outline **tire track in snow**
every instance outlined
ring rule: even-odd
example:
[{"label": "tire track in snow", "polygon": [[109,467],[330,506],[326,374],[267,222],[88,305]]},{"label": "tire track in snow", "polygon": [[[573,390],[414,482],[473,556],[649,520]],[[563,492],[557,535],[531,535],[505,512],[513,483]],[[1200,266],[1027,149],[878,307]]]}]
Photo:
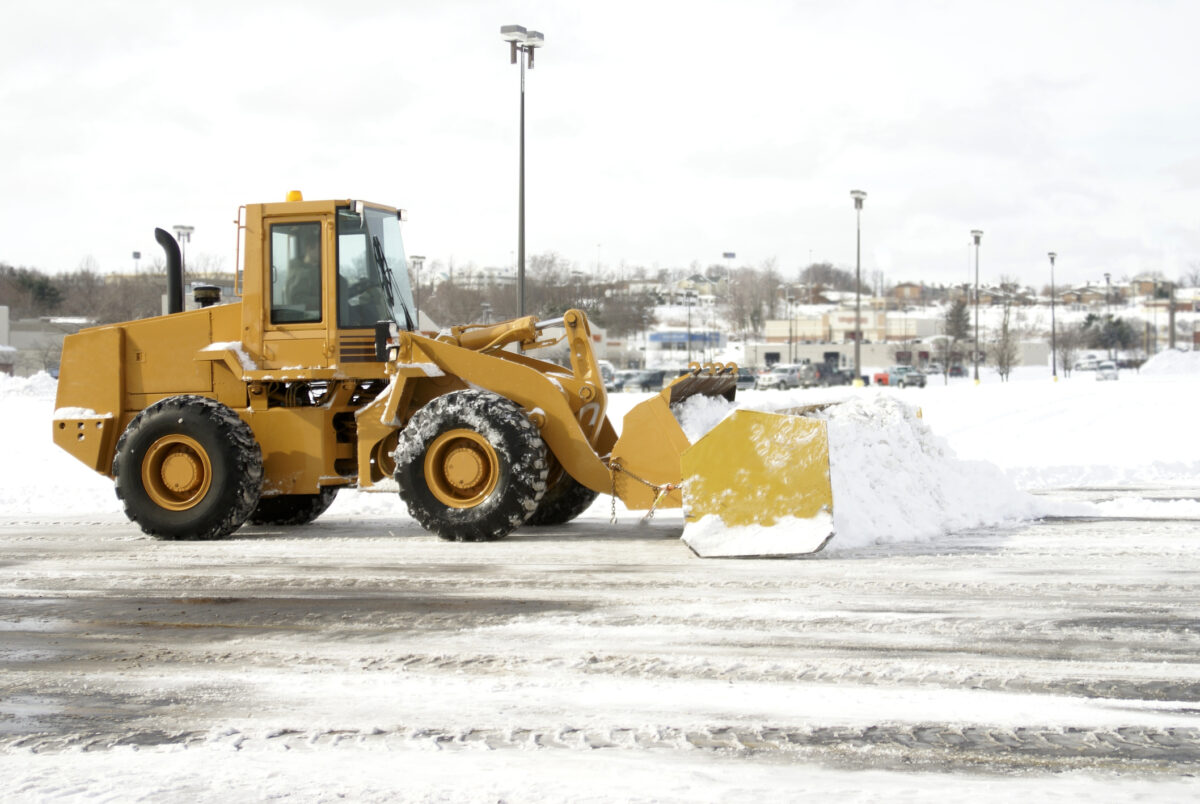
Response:
[{"label": "tire track in snow", "polygon": [[919,770],[938,769],[1039,770],[1105,769],[1128,772],[1178,774],[1200,771],[1200,728],[1123,727],[1106,729],[972,726],[927,723],[912,725],[881,724],[868,727],[712,726],[693,728],[667,726],[577,727],[569,725],[504,729],[375,728],[370,730],[342,729],[307,732],[288,729],[256,734],[231,729],[218,733],[153,731],[56,735],[35,734],[0,740],[0,751],[43,753],[108,750],[124,746],[225,744],[236,750],[307,751],[360,748],[392,750],[503,751],[615,750],[700,751],[735,756],[783,754],[840,766]]}]

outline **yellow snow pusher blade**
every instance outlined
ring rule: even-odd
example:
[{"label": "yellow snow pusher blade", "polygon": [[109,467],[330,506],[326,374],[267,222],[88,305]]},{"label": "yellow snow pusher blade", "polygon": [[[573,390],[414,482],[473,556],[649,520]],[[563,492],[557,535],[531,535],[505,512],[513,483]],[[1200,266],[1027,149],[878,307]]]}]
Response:
[{"label": "yellow snow pusher blade", "polygon": [[829,466],[829,449],[825,422],[799,415],[737,409],[682,454],[681,461],[685,494],[685,542],[701,557],[793,556],[820,551],[833,534],[832,501]]},{"label": "yellow snow pusher blade", "polygon": [[615,494],[633,511],[683,506],[686,522],[683,539],[700,557],[792,556],[816,552],[826,544],[833,531],[828,439],[825,422],[804,416],[820,407],[793,409],[777,413],[736,409],[692,445],[672,410],[686,398],[698,394],[734,398],[733,376],[706,366],[707,373],[696,372],[677,380],[659,394],[629,410],[609,460]]}]

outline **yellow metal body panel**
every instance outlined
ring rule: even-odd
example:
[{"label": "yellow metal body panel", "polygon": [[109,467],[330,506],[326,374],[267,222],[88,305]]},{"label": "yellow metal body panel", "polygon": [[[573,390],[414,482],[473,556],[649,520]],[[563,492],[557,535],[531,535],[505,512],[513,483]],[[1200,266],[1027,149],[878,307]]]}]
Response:
[{"label": "yellow metal body panel", "polygon": [[264,497],[279,494],[312,494],[318,492],[321,486],[347,484],[349,480],[338,476],[333,464],[339,452],[330,411],[322,407],[278,407],[260,411],[244,410],[237,412],[251,428],[262,450],[264,461]]},{"label": "yellow metal body panel", "polygon": [[118,421],[111,416],[90,416],[69,415],[56,417],[53,422],[53,441],[59,446],[93,470],[106,475],[111,475],[111,456],[115,447]]},{"label": "yellow metal body panel", "polygon": [[196,394],[213,397],[235,409],[245,405],[245,386],[223,363],[215,365],[213,356],[201,351],[216,341],[236,336],[241,318],[240,305],[234,304],[82,330],[64,339],[53,431],[54,442],[93,469],[107,475],[111,473],[111,464],[119,435],[138,411],[164,397],[182,394]]},{"label": "yellow metal body panel", "polygon": [[746,410],[737,410],[681,454],[685,489],[685,518],[691,523],[709,514],[716,514],[730,527],[754,524],[771,527],[782,517],[811,518],[823,511],[832,512],[832,493],[829,474],[829,448],[825,422],[811,418]]},{"label": "yellow metal body panel", "polygon": [[98,414],[110,414],[118,417],[125,407],[125,375],[124,368],[125,330],[118,326],[85,329],[64,339],[55,409],[74,408],[89,409]]},{"label": "yellow metal body panel", "polygon": [[[621,434],[612,450],[611,463],[620,469],[614,473],[610,494],[615,488],[615,494],[630,510],[645,510],[654,507],[679,507],[683,504],[679,486],[682,480],[681,455],[691,444],[671,411],[669,401],[671,392],[668,388],[636,406],[627,413],[623,421]],[[675,487],[668,494],[657,501],[658,493],[654,487],[663,487],[669,485]]]},{"label": "yellow metal body panel", "polygon": [[129,395],[144,394],[151,395],[208,394],[212,389],[212,374],[211,363],[194,361],[194,354],[212,343],[211,317],[207,309],[146,319],[122,325],[125,332],[124,358],[126,391]]}]

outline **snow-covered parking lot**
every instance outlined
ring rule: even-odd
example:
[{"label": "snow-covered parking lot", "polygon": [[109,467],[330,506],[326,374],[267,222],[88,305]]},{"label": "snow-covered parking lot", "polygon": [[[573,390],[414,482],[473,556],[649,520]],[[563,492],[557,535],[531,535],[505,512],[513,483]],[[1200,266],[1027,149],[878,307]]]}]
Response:
[{"label": "snow-covered parking lot", "polygon": [[[389,495],[342,494],[329,514],[304,529],[247,528],[225,543],[156,543],[125,522],[108,486],[49,443],[52,383],[9,381],[0,390],[5,410],[0,535],[0,773],[8,799],[167,800],[780,800],[815,794],[851,800],[968,796],[981,801],[1193,798],[1200,752],[1200,431],[1192,422],[1200,380],[1195,373],[1125,376],[1115,384],[1078,377],[1056,383],[1034,373],[1016,380],[882,392],[916,404],[938,443],[921,477],[936,487],[906,528],[884,474],[871,479],[888,508],[856,489],[843,528],[857,536],[805,560],[698,560],[679,539],[682,517],[662,511],[648,523],[621,509],[613,527],[606,497],[569,527],[519,531],[500,543],[446,544],[422,532]],[[956,526],[966,502],[951,495],[991,495],[996,525]],[[992,477],[1002,488],[957,489],[935,466],[938,455],[969,477]],[[774,405],[776,397],[745,394],[746,405]]]}]

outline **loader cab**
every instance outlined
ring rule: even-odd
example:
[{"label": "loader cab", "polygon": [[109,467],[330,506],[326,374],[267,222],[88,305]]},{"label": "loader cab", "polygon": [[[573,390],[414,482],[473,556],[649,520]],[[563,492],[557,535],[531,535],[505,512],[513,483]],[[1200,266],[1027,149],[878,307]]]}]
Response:
[{"label": "loader cab", "polygon": [[[397,210],[350,201],[306,202],[260,205],[250,212],[261,212],[263,273],[260,293],[247,292],[247,297],[261,298],[261,369],[271,371],[290,369],[333,369],[344,364],[375,363],[374,328],[378,321],[394,321],[401,330],[414,328],[415,312]],[[253,321],[247,321],[244,337],[253,351]],[[248,240],[247,263],[253,257]],[[248,275],[247,290],[253,291]],[[375,370],[361,367],[369,375]]]}]

